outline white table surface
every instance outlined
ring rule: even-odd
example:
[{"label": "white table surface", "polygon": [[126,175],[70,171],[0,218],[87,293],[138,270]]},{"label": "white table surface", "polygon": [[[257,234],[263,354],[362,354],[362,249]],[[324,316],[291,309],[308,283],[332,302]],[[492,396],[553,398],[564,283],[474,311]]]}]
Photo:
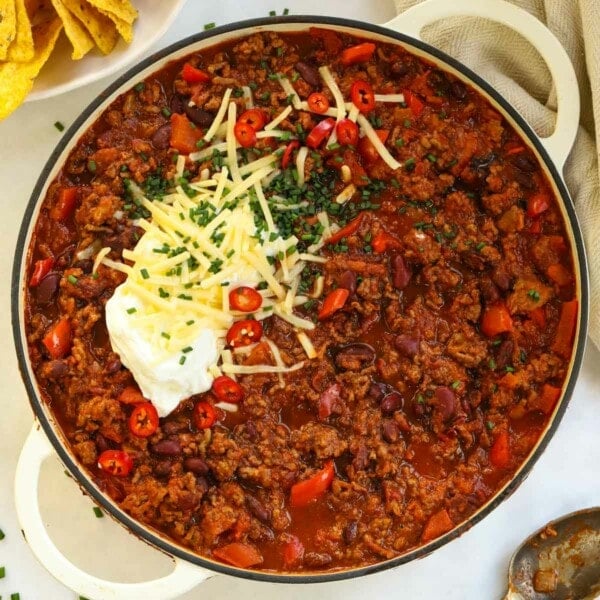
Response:
[{"label": "white table surface", "polygon": [[[183,596],[181,600],[199,598],[270,600],[284,596],[291,600],[313,596],[323,599],[408,598],[412,600],[455,599],[494,599],[502,597],[510,555],[523,538],[547,521],[567,512],[597,504],[600,500],[600,438],[600,352],[588,344],[582,372],[563,422],[529,477],[516,492],[471,531],[426,558],[383,573],[356,580],[308,586],[276,585],[217,576]],[[0,277],[5,283],[0,292],[0,407],[0,527],[7,537],[0,543],[0,566],[6,567],[6,577],[0,580],[0,598],[8,599],[13,592],[19,592],[21,600],[74,600],[78,595],[55,580],[36,560],[22,537],[16,517],[13,496],[14,471],[20,449],[32,424],[32,416],[19,375],[13,346],[10,319],[10,276],[18,228],[34,182],[61,135],[52,125],[57,120],[69,125],[77,115],[109,82],[105,80],[53,99],[26,104],[0,124]],[[99,576],[125,581],[142,581],[169,572],[171,561],[132,537],[108,518],[95,519],[91,503],[64,474],[57,460],[49,460],[43,471],[39,497],[45,519],[58,547],[78,565]],[[392,0],[264,0],[242,4],[233,0],[212,1],[190,0],[167,34],[153,50],[202,29],[204,23],[215,21],[218,25],[245,18],[266,16],[271,9],[289,8],[291,14],[317,14],[343,16],[380,24],[393,16]]]}]

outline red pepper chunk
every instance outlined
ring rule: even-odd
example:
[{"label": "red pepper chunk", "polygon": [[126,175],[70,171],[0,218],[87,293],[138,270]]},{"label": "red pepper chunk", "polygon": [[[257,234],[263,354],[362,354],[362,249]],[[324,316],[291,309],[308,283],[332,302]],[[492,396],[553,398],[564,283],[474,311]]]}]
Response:
[{"label": "red pepper chunk", "polygon": [[489,453],[490,461],[492,465],[500,469],[506,469],[510,464],[511,460],[511,456],[509,436],[508,432],[502,431],[497,436],[493,443]]},{"label": "red pepper chunk", "polygon": [[37,260],[34,266],[34,270],[29,282],[29,287],[34,287],[38,286],[45,276],[49,273],[52,268],[54,264],[54,258],[49,258]]},{"label": "red pepper chunk", "polygon": [[54,324],[47,332],[43,338],[42,342],[53,359],[58,359],[63,357],[70,351],[71,345],[71,327],[68,318],[63,318]]},{"label": "red pepper chunk", "polygon": [[328,238],[326,241],[327,244],[335,244],[341,240],[355,233],[359,228],[364,218],[364,212],[362,212],[345,226]]},{"label": "red pepper chunk", "polygon": [[341,63],[345,66],[349,66],[356,63],[367,62],[372,57],[376,47],[375,43],[365,42],[343,50],[341,57]]},{"label": "red pepper chunk", "polygon": [[244,394],[242,386],[231,378],[225,375],[223,375],[216,378],[213,382],[212,387],[212,391],[219,400],[221,401],[238,404],[243,398]]},{"label": "red pepper chunk", "polygon": [[171,116],[171,127],[170,146],[176,149],[182,154],[189,154],[197,149],[196,145],[203,135],[201,130],[193,125],[186,116],[174,112]]},{"label": "red pepper chunk", "polygon": [[138,437],[148,437],[154,433],[158,428],[159,424],[159,418],[155,407],[149,402],[144,402],[139,404],[135,405],[128,422],[129,428],[132,434]]},{"label": "red pepper chunk", "polygon": [[284,152],[282,157],[281,164],[282,169],[286,169],[289,165],[292,159],[293,154],[294,150],[300,147],[300,142],[297,140],[292,140],[287,146]]},{"label": "red pepper chunk", "polygon": [[542,192],[543,193],[538,193],[530,197],[527,202],[527,215],[531,217],[537,217],[547,210],[550,206],[550,199],[547,194]]},{"label": "red pepper chunk", "polygon": [[[368,165],[375,163],[380,157],[379,153],[369,138],[365,136],[359,140],[358,146],[358,150],[365,163]],[[390,131],[380,129],[375,131],[378,137],[384,145],[389,136]]]},{"label": "red pepper chunk", "polygon": [[388,250],[388,249],[401,248],[402,244],[398,239],[387,232],[383,231],[379,231],[375,236],[372,241],[372,248],[375,253],[380,254]]},{"label": "red pepper chunk", "polygon": [[446,509],[442,509],[430,517],[425,526],[421,535],[421,541],[425,543],[437,538],[453,529],[454,525]]},{"label": "red pepper chunk", "polygon": [[422,113],[424,109],[424,104],[417,95],[409,90],[405,90],[403,93],[406,103],[410,109],[414,118],[418,118]]},{"label": "red pepper chunk", "polygon": [[326,118],[318,123],[309,133],[306,139],[306,145],[312,149],[316,149],[323,143],[325,139],[333,130],[336,124],[335,120],[331,118]]},{"label": "red pepper chunk", "polygon": [[324,301],[323,305],[318,314],[319,320],[323,320],[329,317],[342,308],[345,304],[350,294],[349,290],[343,288],[339,288],[334,290],[327,295]]},{"label": "red pepper chunk", "polygon": [[572,343],[574,336],[577,323],[578,309],[578,302],[576,299],[570,301],[564,302],[561,309],[561,313],[559,321],[552,346],[552,350],[557,354],[567,359],[570,357],[572,349]]},{"label": "red pepper chunk", "polygon": [[263,558],[259,551],[253,546],[249,544],[238,542],[234,542],[216,549],[212,551],[213,556],[219,560],[240,568],[246,568],[263,563]]},{"label": "red pepper chunk", "polygon": [[291,487],[290,504],[293,507],[303,507],[316,500],[328,490],[334,478],[334,462],[330,460],[325,464],[324,468],[316,473],[311,477],[295,484]]},{"label": "red pepper chunk", "polygon": [[481,323],[481,330],[487,337],[494,337],[499,334],[512,331],[513,327],[512,319],[506,306],[500,302],[486,308],[483,315]]},{"label": "red pepper chunk", "polygon": [[57,201],[51,210],[51,216],[53,220],[60,222],[65,222],[73,212],[77,203],[78,189],[77,187],[65,187],[60,189]]},{"label": "red pepper chunk", "polygon": [[98,467],[102,470],[114,476],[123,477],[127,476],[131,471],[133,467],[133,461],[129,454],[122,450],[106,450],[99,455],[98,462]]},{"label": "red pepper chunk", "polygon": [[197,68],[193,66],[189,63],[185,63],[182,70],[182,78],[188,83],[192,84],[209,82],[211,78],[210,74]]},{"label": "red pepper chunk", "polygon": [[283,564],[284,568],[290,568],[299,562],[303,557],[305,549],[298,537],[291,535],[290,536],[283,549]]}]

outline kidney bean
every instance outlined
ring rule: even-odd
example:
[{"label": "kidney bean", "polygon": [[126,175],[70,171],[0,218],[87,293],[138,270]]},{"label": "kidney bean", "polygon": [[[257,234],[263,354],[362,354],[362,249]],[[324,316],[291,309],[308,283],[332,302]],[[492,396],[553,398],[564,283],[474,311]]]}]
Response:
[{"label": "kidney bean", "polygon": [[180,444],[178,440],[170,439],[164,439],[151,446],[152,451],[157,454],[171,456],[176,456],[181,454],[182,449]]},{"label": "kidney bean", "polygon": [[510,275],[506,271],[496,270],[492,275],[492,279],[494,282],[501,290],[506,291],[510,289],[512,281]]},{"label": "kidney bean", "polygon": [[54,272],[52,272],[45,276],[35,289],[36,300],[40,304],[49,304],[54,298],[58,290],[60,275]]},{"label": "kidney bean", "polygon": [[531,174],[517,170],[514,173],[514,177],[517,182],[524,188],[528,190],[533,190],[536,186],[535,180],[531,176]]},{"label": "kidney bean", "polygon": [[207,479],[203,476],[197,476],[196,479],[196,485],[197,491],[199,491],[202,495],[207,492],[210,486]]},{"label": "kidney bean", "polygon": [[370,397],[376,401],[380,401],[385,395],[388,389],[387,385],[381,382],[372,382],[369,387],[368,394]]},{"label": "kidney bean", "polygon": [[352,295],[356,292],[357,284],[357,277],[355,273],[350,270],[346,270],[341,274],[339,281],[339,287],[349,290],[350,294]]},{"label": "kidney bean", "polygon": [[465,99],[467,95],[467,90],[466,86],[463,82],[459,80],[454,80],[450,87],[450,91],[452,95],[459,100]]},{"label": "kidney bean", "polygon": [[370,365],[374,362],[376,356],[375,351],[370,345],[363,343],[356,343],[347,345],[339,350],[336,355],[334,361],[337,367],[341,369],[355,371],[360,370]]},{"label": "kidney bean", "polygon": [[202,127],[209,127],[212,123],[214,119],[214,114],[208,111],[199,108],[195,106],[190,106],[186,103],[184,107],[185,113],[189,119],[191,121],[196,125]]},{"label": "kidney bean", "polygon": [[399,334],[394,340],[394,347],[402,354],[408,357],[411,357],[417,354],[419,349],[419,339],[405,334]]},{"label": "kidney bean", "polygon": [[402,407],[403,403],[403,399],[401,394],[397,391],[392,391],[384,396],[380,404],[381,411],[385,414],[391,414]]},{"label": "kidney bean", "polygon": [[119,358],[115,357],[109,361],[106,365],[105,369],[107,374],[113,374],[117,372],[121,369],[122,364]]},{"label": "kidney bean", "polygon": [[198,475],[206,475],[209,471],[209,467],[205,460],[200,457],[189,457],[184,460],[183,464],[184,468]]},{"label": "kidney bean", "polygon": [[396,254],[391,258],[392,282],[396,289],[404,289],[408,284],[412,275],[411,271],[400,254]]},{"label": "kidney bean", "polygon": [[255,424],[252,420],[248,420],[245,425],[245,430],[248,437],[251,441],[255,441],[258,437],[259,435]]},{"label": "kidney bean", "polygon": [[82,260],[77,260],[73,265],[74,268],[79,268],[85,273],[91,273],[93,266],[93,261],[89,259],[86,259]]},{"label": "kidney bean", "polygon": [[44,367],[44,374],[50,379],[55,380],[60,378],[64,376],[68,373],[68,364],[63,360],[56,360],[50,360]]},{"label": "kidney bean", "polygon": [[171,128],[170,122],[160,127],[153,135],[151,139],[153,146],[157,149],[166,149],[170,146]]},{"label": "kidney bean", "polygon": [[319,87],[321,83],[320,77],[317,70],[313,67],[302,61],[300,61],[295,64],[295,68],[304,80],[310,85],[314,87]]},{"label": "kidney bean", "polygon": [[358,534],[358,523],[355,521],[351,521],[345,528],[343,534],[345,542],[349,545],[353,543],[356,539]]},{"label": "kidney bean", "polygon": [[95,437],[95,443],[100,453],[110,449],[109,443],[106,439],[102,434],[98,432]]},{"label": "kidney bean", "polygon": [[400,78],[404,76],[408,73],[409,69],[409,65],[401,60],[398,60],[393,62],[390,66],[390,74],[395,78]]},{"label": "kidney bean", "polygon": [[183,97],[175,93],[171,98],[170,103],[170,108],[171,112],[178,113],[183,113],[187,102]]},{"label": "kidney bean", "polygon": [[333,560],[330,554],[325,553],[309,552],[304,555],[304,561],[303,561],[306,566],[317,568],[326,566],[330,564]]},{"label": "kidney bean", "polygon": [[514,156],[512,161],[515,166],[520,170],[528,173],[532,173],[538,170],[538,165],[536,161],[531,157],[524,153],[520,153]]},{"label": "kidney bean", "polygon": [[453,391],[447,387],[441,386],[435,389],[435,406],[444,421],[448,421],[455,413],[457,408],[456,397]]},{"label": "kidney bean", "polygon": [[496,364],[498,369],[504,369],[508,365],[512,364],[512,357],[514,346],[513,340],[507,339],[502,342],[499,346],[497,350],[496,357]]},{"label": "kidney bean", "polygon": [[494,282],[490,279],[486,277],[482,277],[480,280],[480,287],[482,295],[485,301],[490,304],[496,302],[500,298],[500,294],[498,289]]},{"label": "kidney bean", "polygon": [[365,445],[361,443],[358,448],[355,456],[352,462],[352,464],[355,470],[360,471],[365,469],[369,462],[368,455],[368,451]]},{"label": "kidney bean", "polygon": [[390,443],[393,443],[397,441],[399,437],[399,429],[397,425],[394,421],[390,420],[385,420],[382,425],[382,436],[384,440]]},{"label": "kidney bean", "polygon": [[172,466],[172,462],[168,460],[164,460],[157,463],[156,464],[153,469],[155,474],[159,477],[165,477],[169,475],[171,471]]},{"label": "kidney bean", "polygon": [[187,422],[179,421],[168,421],[162,425],[162,431],[167,435],[173,435],[184,431],[189,429],[189,426]]},{"label": "kidney bean", "polygon": [[248,507],[250,511],[255,517],[261,521],[266,523],[270,522],[271,518],[271,511],[264,506],[260,501],[253,496],[247,495],[245,498]]}]

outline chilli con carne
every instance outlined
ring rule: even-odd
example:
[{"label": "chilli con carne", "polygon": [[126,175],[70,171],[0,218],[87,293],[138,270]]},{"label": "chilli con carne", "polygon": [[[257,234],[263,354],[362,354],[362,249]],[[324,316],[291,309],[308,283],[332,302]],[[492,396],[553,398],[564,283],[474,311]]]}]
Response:
[{"label": "chilli con carne", "polygon": [[[293,34],[260,33],[176,60],[115,100],[78,142],[49,190],[37,223],[29,257],[26,316],[29,351],[39,385],[79,459],[102,489],[132,516],[202,555],[239,567],[283,571],[337,570],[377,563],[431,541],[467,519],[507,482],[535,445],[559,399],[570,359],[578,311],[571,253],[560,210],[536,158],[489,103],[462,82],[398,46],[372,43],[322,29]],[[299,240],[289,252],[316,252],[321,260],[306,263],[292,292],[303,300],[292,311],[304,326],[303,331],[277,313],[254,317],[271,308],[261,287],[241,284],[229,292],[231,308],[238,311],[224,343],[242,374],[217,376],[211,390],[185,399],[167,417],[160,418],[109,344],[103,306],[126,276],[96,258],[103,247],[112,262],[121,262],[143,233],[138,220],[151,217],[132,189],[157,205],[177,185],[193,199],[194,185],[228,166],[226,151],[205,138],[227,90],[240,118],[220,128],[234,128],[241,178],[244,165],[274,154],[278,169],[262,186],[277,232]],[[268,257],[275,270],[287,253]],[[256,215],[261,215],[261,196],[255,195]],[[211,262],[211,274],[218,275],[221,262]],[[284,367],[300,363],[302,368],[286,374]],[[275,364],[271,373],[253,366]]]}]

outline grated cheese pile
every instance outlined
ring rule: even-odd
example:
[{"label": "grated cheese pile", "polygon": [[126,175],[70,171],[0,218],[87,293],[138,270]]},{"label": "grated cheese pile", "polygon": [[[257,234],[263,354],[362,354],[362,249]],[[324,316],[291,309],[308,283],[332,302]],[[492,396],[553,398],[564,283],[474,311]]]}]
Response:
[{"label": "grated cheese pile", "polygon": [[[322,226],[320,239],[313,242],[305,253],[298,250],[298,240],[294,235],[284,238],[276,228],[272,210],[290,210],[285,198],[265,197],[264,189],[279,172],[280,155],[291,135],[277,128],[294,110],[309,110],[306,102],[300,100],[289,80],[280,77],[280,82],[292,102],[258,133],[257,138],[273,137],[283,143],[278,150],[247,164],[240,164],[241,152],[234,134],[237,106],[230,98],[232,89],[226,90],[214,121],[204,137],[206,147],[189,155],[189,161],[204,161],[218,153],[223,158],[212,170],[204,169],[196,181],[178,185],[160,200],[150,201],[134,183],[129,182],[129,191],[137,204],[147,210],[151,217],[136,222],[145,231],[134,249],[123,251],[124,263],[107,258],[108,248],[98,251],[94,269],[100,264],[124,272],[128,277],[106,304],[106,321],[112,345],[125,366],[129,368],[145,396],[152,400],[160,416],[168,415],[184,398],[209,390],[214,377],[224,373],[234,377],[238,374],[271,372],[280,374],[302,368],[304,361],[286,367],[275,344],[267,340],[276,365],[239,365],[234,363],[234,352],[226,348],[225,334],[236,320],[251,318],[261,320],[274,314],[294,325],[300,343],[309,359],[316,357],[317,353],[307,332],[315,328],[314,323],[295,314],[293,309],[310,299],[298,293],[301,273],[308,262],[326,262],[317,252],[339,227],[330,223],[325,211],[316,215]],[[353,104],[346,103],[328,68],[323,66],[319,72],[335,98],[336,107],[328,110],[338,121],[347,117],[359,123],[362,135],[368,136],[383,159],[395,169],[399,165],[380,141],[370,125]],[[229,292],[241,284],[260,290],[263,305],[254,313],[238,313],[229,306]],[[300,147],[296,161],[298,185],[303,185],[308,148]],[[349,184],[336,199],[341,204],[350,199],[357,190]],[[175,181],[181,181],[187,158],[178,156]],[[379,101],[402,101],[401,94],[377,96]],[[247,106],[253,106],[251,90],[243,88]],[[328,142],[335,143],[335,130]]]}]

